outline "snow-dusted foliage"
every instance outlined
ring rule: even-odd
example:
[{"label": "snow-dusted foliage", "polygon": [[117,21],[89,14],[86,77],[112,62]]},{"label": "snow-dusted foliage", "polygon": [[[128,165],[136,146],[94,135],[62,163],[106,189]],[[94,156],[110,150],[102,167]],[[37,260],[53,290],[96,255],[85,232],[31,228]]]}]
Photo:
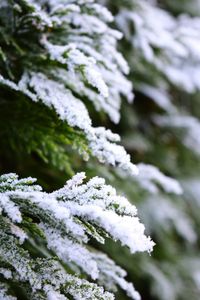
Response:
[{"label": "snow-dusted foliage", "polygon": [[[137,56],[136,66],[140,67],[139,60],[144,59],[156,69],[173,84],[179,86],[183,89],[189,92],[193,92],[200,89],[199,74],[199,61],[200,49],[198,45],[200,22],[199,18],[193,18],[186,16],[181,16],[179,19],[175,18],[169,13],[146,1],[140,1],[134,0],[132,5],[134,10],[122,9],[116,19],[119,27],[125,35],[126,39],[130,41],[134,48]],[[134,33],[130,31],[134,27]],[[140,73],[143,69],[139,69]]]},{"label": "snow-dusted foliage", "polygon": [[[77,274],[85,272],[91,279],[96,280],[108,290],[115,291],[115,287],[118,286],[125,290],[132,299],[140,299],[139,294],[135,291],[133,286],[124,279],[126,272],[119,267],[103,253],[98,252],[87,244],[92,237],[102,244],[107,236],[119,241],[130,248],[131,252],[146,251],[151,252],[154,244],[150,239],[144,235],[144,227],[139,221],[136,208],[123,197],[117,195],[115,189],[106,184],[102,178],[95,177],[84,184],[85,174],[79,173],[69,180],[63,188],[51,193],[44,193],[39,186],[34,184],[35,180],[31,178],[19,180],[17,175],[13,174],[4,175],[0,177],[0,206],[1,210],[0,221],[1,230],[0,237],[1,242],[0,255],[5,266],[0,268],[0,272],[6,280],[8,286],[17,280],[25,287],[31,299],[45,299],[66,299],[68,294],[74,299],[114,299],[112,294],[105,292],[102,288],[67,272],[68,269]],[[43,253],[44,258],[32,258],[24,243],[28,244]],[[2,293],[8,294],[3,287]],[[59,261],[66,265],[64,269]],[[37,247],[37,239],[41,245]],[[53,250],[54,256],[50,257]],[[41,240],[45,241],[42,246]]]},{"label": "snow-dusted foliage", "polygon": [[[33,46],[37,48],[37,60],[48,65],[42,69],[26,58],[19,80],[13,80],[12,69],[8,73],[8,77],[0,73],[0,84],[8,89],[20,92],[35,102],[40,101],[49,107],[54,109],[60,118],[71,126],[83,130],[86,136],[91,153],[101,161],[128,170],[129,174],[137,174],[137,169],[130,161],[130,157],[121,146],[114,144],[120,140],[118,136],[103,128],[94,128],[83,100],[85,98],[93,102],[97,110],[104,110],[114,122],[119,122],[120,96],[124,95],[130,102],[133,98],[132,85],[123,75],[128,73],[127,63],[116,49],[116,42],[121,37],[121,33],[108,27],[107,23],[114,19],[107,9],[91,1],[80,2],[76,1],[30,1],[20,1],[21,6],[11,7],[9,3],[2,4],[4,9],[9,9],[17,14],[16,25],[16,34],[21,38],[31,30],[35,30],[36,37],[33,41]],[[45,7],[48,3],[48,13]],[[32,65],[28,68],[26,64]]]},{"label": "snow-dusted foliage", "polygon": [[[122,6],[116,18],[118,28],[123,32],[126,39],[133,48],[133,52],[130,56],[129,60],[136,78],[136,88],[152,99],[160,107],[167,111],[173,111],[172,99],[166,92],[169,88],[169,83],[174,86],[189,93],[193,93],[200,90],[199,70],[200,68],[200,49],[199,45],[200,31],[200,18],[186,15],[182,15],[177,18],[173,17],[169,12],[159,7],[156,2],[134,0],[129,2],[124,1]],[[140,80],[137,80],[137,75],[140,75]]]},{"label": "snow-dusted foliage", "polygon": [[120,141],[119,135],[113,133],[109,130],[107,130],[103,127],[94,128],[91,124],[91,120],[84,104],[72,94],[70,90],[65,89],[64,85],[48,79],[46,76],[40,73],[32,73],[31,76],[24,75],[18,85],[10,81],[0,77],[0,83],[14,90],[22,92],[34,101],[42,100],[46,105],[55,109],[59,116],[63,121],[67,121],[69,125],[83,130],[88,140],[90,150],[91,148],[92,155],[98,158],[100,162],[107,163],[113,166],[119,167],[127,171],[132,176],[138,173],[137,167],[131,163],[130,157],[122,146],[118,145],[115,143]]},{"label": "snow-dusted foliage", "polygon": [[[118,288],[126,293],[129,298],[139,300],[140,296],[131,282],[149,299],[154,296],[161,300],[190,299],[199,300],[195,292],[199,291],[198,250],[198,238],[199,178],[198,159],[200,142],[199,135],[199,111],[194,106],[199,103],[198,94],[200,87],[200,19],[194,7],[198,7],[199,0],[185,1],[133,0],[1,0],[0,7],[0,173],[16,172],[25,177],[32,174],[49,192],[43,192],[31,177],[20,179],[13,173],[0,176],[0,299],[62,300],[66,299],[113,300]],[[159,247],[153,257],[142,255],[131,262],[128,253],[151,252],[154,244],[144,233],[144,226],[139,220],[135,206],[129,203],[123,195],[129,195],[140,208],[139,213],[147,227],[148,233],[154,237]],[[120,107],[124,99],[122,114],[124,118],[118,127],[125,146],[125,139],[129,139],[128,148],[130,156],[120,144],[120,136],[107,129],[113,121],[115,130],[120,118]],[[188,162],[197,170],[192,179],[187,177],[186,166]],[[104,177],[121,191],[122,197],[98,175]],[[133,101],[133,86],[135,90],[135,106],[129,106]],[[63,187],[63,179],[72,177]],[[141,280],[144,273],[145,287]],[[137,163],[133,165],[131,154]],[[85,172],[91,179],[86,181]],[[189,281],[190,288],[184,288]],[[189,104],[191,95],[194,102]],[[180,179],[180,183],[171,177]]]},{"label": "snow-dusted foliage", "polygon": [[[169,232],[175,229],[178,234],[187,242],[193,244],[197,241],[197,232],[195,232],[194,223],[187,214],[187,213],[181,210],[181,205],[176,205],[180,203],[174,203],[167,197],[160,195],[156,195],[153,197],[148,197],[146,203],[142,205],[141,211],[146,222],[147,227],[150,231],[154,231],[156,235],[161,235],[160,231],[164,234],[163,232]],[[156,208],[159,202],[159,209]],[[159,225],[162,224],[162,226]]]},{"label": "snow-dusted foliage", "polygon": [[[155,166],[143,163],[138,163],[140,164],[136,164],[136,166],[138,170],[138,175],[133,178],[129,178],[131,182],[136,182],[140,187],[141,188],[151,194],[155,194],[159,193],[160,190],[162,190],[166,193],[176,194],[177,195],[181,195],[183,191],[181,185],[178,180],[175,179],[171,177],[167,176],[163,173],[156,167]],[[126,172],[119,170],[116,171],[117,175],[124,180],[127,176]]]},{"label": "snow-dusted foliage", "polygon": [[161,172],[154,166],[141,163],[136,166],[138,166],[139,174],[136,178],[136,179],[143,188],[154,194],[158,192],[158,188],[156,185],[156,183],[162,187],[165,192],[169,193],[173,193],[178,195],[182,194],[182,190],[181,186],[178,181],[165,175]]}]

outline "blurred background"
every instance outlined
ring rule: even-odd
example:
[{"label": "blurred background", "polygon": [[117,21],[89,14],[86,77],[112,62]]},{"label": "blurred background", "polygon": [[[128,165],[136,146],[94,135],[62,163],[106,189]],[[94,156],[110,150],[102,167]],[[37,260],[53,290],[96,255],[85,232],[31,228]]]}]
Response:
[{"label": "blurred background", "polygon": [[[175,300],[200,299],[200,254],[199,250],[200,214],[200,87],[200,1],[196,0],[187,1],[181,0],[150,1],[134,0],[103,1],[111,10],[116,17],[115,27],[124,33],[124,37],[120,43],[120,49],[130,65],[130,77],[133,83],[135,95],[135,99],[132,106],[123,103],[121,122],[115,130],[120,133],[124,146],[131,155],[134,162],[143,162],[156,166],[165,174],[177,179],[181,184],[183,191],[182,195],[175,195],[167,192],[157,185],[156,188],[148,184],[143,189],[129,180],[124,180],[122,185],[121,178],[112,178],[114,184],[120,189],[136,204],[141,220],[146,226],[146,230],[152,237],[156,243],[152,256],[141,254],[131,257],[126,250],[119,247],[116,251],[112,244],[108,244],[106,249],[111,256],[128,271],[129,279],[134,282],[143,299]],[[119,295],[117,299],[127,299],[123,296]]]}]

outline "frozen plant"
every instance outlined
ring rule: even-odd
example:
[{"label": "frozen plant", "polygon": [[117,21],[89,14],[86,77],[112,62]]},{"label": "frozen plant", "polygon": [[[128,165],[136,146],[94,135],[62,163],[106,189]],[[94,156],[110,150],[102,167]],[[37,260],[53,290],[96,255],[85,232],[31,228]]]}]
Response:
[{"label": "frozen plant", "polygon": [[[133,299],[140,299],[139,294],[135,291],[133,286],[124,279],[126,272],[117,266],[105,254],[98,252],[87,243],[92,238],[103,244],[106,236],[119,241],[130,248],[131,253],[146,251],[151,252],[154,244],[149,237],[144,236],[144,227],[139,221],[136,208],[123,197],[117,195],[115,189],[105,183],[104,179],[96,177],[85,183],[85,173],[79,173],[69,180],[63,188],[51,193],[44,193],[39,186],[35,184],[35,179],[29,178],[20,180],[16,174],[9,173],[0,177],[0,225],[1,229],[0,238],[0,254],[2,262],[0,273],[4,279],[1,284],[7,284],[8,288],[2,288],[1,294],[12,299],[9,292],[16,294],[11,285],[14,283],[25,290],[30,299],[44,299],[44,296],[48,299],[67,299],[69,294],[74,299],[114,299],[111,293],[105,292],[103,288],[89,282],[78,277],[78,275],[84,273],[104,286],[108,290],[113,291],[113,287],[120,286]],[[43,258],[37,257],[34,260],[31,254],[32,249],[42,254]]]}]

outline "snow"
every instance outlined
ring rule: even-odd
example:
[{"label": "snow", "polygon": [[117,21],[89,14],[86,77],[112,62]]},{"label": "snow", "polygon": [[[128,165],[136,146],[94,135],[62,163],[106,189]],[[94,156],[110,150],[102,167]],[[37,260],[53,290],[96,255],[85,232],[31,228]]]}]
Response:
[{"label": "snow", "polygon": [[98,266],[100,270],[99,283],[104,286],[109,290],[115,292],[116,290],[116,285],[118,285],[121,289],[125,291],[130,298],[136,300],[140,300],[141,298],[139,294],[135,289],[132,283],[127,282],[125,278],[127,274],[125,270],[118,266],[108,257],[104,254],[100,253],[96,252],[98,253],[94,253],[94,257],[97,262]]},{"label": "snow", "polygon": [[183,194],[182,193],[182,188],[179,182],[176,180],[163,174],[159,169],[152,165],[150,165],[141,163],[137,165],[139,171],[139,175],[134,179],[139,182],[141,186],[149,191],[149,192],[153,193],[157,193],[158,189],[156,185],[155,186],[155,182],[159,184],[167,193],[173,193],[179,195]]},{"label": "snow", "polygon": [[62,295],[59,293],[55,291],[49,291],[47,294],[47,300],[66,300],[67,298],[63,295]]},{"label": "snow", "polygon": [[0,194],[0,213],[1,215],[2,211],[6,213],[13,222],[17,222],[18,223],[22,221],[22,217],[20,212],[17,206],[11,201],[10,200],[6,195],[2,194]]},{"label": "snow", "polygon": [[[92,267],[87,267],[88,262],[95,264],[88,258],[87,262],[82,261],[78,261],[78,251],[81,259],[87,256],[87,250],[80,243],[87,243],[89,236],[86,239],[86,229],[80,222],[76,221],[77,218],[92,224],[107,231],[114,240],[119,240],[123,245],[127,245],[130,249],[132,253],[139,251],[152,251],[154,243],[144,233],[144,225],[142,225],[136,215],[137,211],[135,207],[129,203],[125,198],[117,195],[115,189],[110,186],[105,185],[104,179],[98,178],[93,178],[87,183],[83,183],[85,176],[84,172],[76,175],[70,180],[66,184],[63,188],[50,194],[37,191],[32,192],[28,191],[10,191],[0,194],[1,205],[4,204],[4,208],[10,219],[16,221],[16,215],[15,211],[20,212],[20,207],[29,205],[31,211],[38,213],[36,214],[45,220],[41,219],[41,225],[46,234],[50,247],[55,247],[60,256],[66,255],[69,260],[76,260],[77,264],[83,268],[88,270]],[[67,239],[61,237],[51,228],[54,224],[56,219],[57,226],[61,226],[68,236]],[[47,221],[46,213],[48,216],[48,222],[50,222],[50,227],[42,224]],[[97,276],[97,271],[94,266],[93,277]],[[63,251],[63,247],[67,249],[68,253]],[[15,227],[14,234],[16,235],[17,230]],[[18,218],[17,221],[19,222],[22,220]],[[13,214],[13,206],[15,209]]]},{"label": "snow", "polygon": [[94,280],[98,278],[99,271],[97,267],[97,265],[93,258],[91,253],[86,247],[71,240],[66,237],[64,238],[60,235],[59,231],[57,231],[54,229],[48,228],[43,224],[39,225],[43,230],[45,233],[46,239],[47,237],[48,248],[54,251],[60,259],[68,264],[73,263],[81,268],[82,272],[84,272],[87,274]]},{"label": "snow", "polygon": [[103,127],[94,128],[91,124],[91,120],[85,105],[80,100],[75,97],[69,89],[65,88],[64,84],[55,81],[50,79],[42,73],[30,73],[32,74],[25,73],[18,85],[15,84],[10,81],[2,79],[2,83],[12,87],[13,89],[21,91],[31,98],[34,101],[41,101],[46,105],[54,108],[57,113],[62,120],[67,122],[70,126],[82,129],[85,133],[92,151],[92,155],[97,158],[100,162],[109,164],[113,166],[119,167],[128,172],[132,177],[138,174],[137,167],[131,163],[130,157],[122,146],[114,144],[120,140],[118,135],[113,133],[109,130],[107,130]]},{"label": "snow", "polygon": [[[121,9],[116,19],[117,26],[124,34],[126,39],[130,42],[134,50],[134,55],[138,57],[134,61],[138,62],[141,60],[145,59],[147,64],[149,64],[155,68],[162,76],[167,77],[171,84],[176,86],[189,93],[194,93],[200,89],[199,63],[200,53],[199,41],[200,35],[200,18],[198,17],[194,18],[187,15],[182,15],[177,18],[173,17],[170,13],[147,1],[140,0],[134,0],[134,10]],[[134,32],[132,32],[130,24],[132,24],[134,28]]]}]

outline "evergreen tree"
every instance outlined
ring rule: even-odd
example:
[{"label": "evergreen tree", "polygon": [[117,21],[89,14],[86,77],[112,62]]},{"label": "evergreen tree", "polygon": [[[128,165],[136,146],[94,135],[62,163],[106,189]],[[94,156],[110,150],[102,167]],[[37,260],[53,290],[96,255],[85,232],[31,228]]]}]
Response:
[{"label": "evergreen tree", "polygon": [[[199,207],[199,147],[200,143],[198,98],[200,86],[199,72],[200,54],[198,43],[200,34],[199,1],[110,0],[0,0],[0,164],[0,206],[0,299],[114,299],[114,292],[117,299],[141,299],[131,282],[134,282],[143,299],[182,300],[190,298],[198,300],[200,286],[198,229],[200,221],[198,213]],[[144,234],[144,228],[137,216],[136,204],[139,209],[138,213],[156,244],[151,257],[148,253],[153,250],[154,242]],[[118,132],[122,137],[122,147],[119,135],[112,132]],[[128,203],[126,196],[134,203]],[[120,125],[120,108],[122,104]]]},{"label": "evergreen tree", "polygon": [[[135,176],[139,169],[130,161],[130,157],[122,146],[116,144],[120,137],[103,127],[93,127],[88,111],[93,103],[95,109],[107,113],[112,121],[118,122],[121,97],[123,94],[129,102],[133,100],[132,86],[125,76],[128,71],[127,63],[116,49],[116,43],[122,34],[107,25],[113,18],[110,12],[99,4],[89,1],[54,1],[8,0],[0,2],[0,47],[1,55],[0,66],[1,146],[1,171],[7,173],[0,178],[0,299],[114,299],[112,292],[118,286],[134,299],[141,299],[132,284],[125,280],[126,272],[118,266],[105,254],[95,248],[94,240],[103,244],[106,237],[119,241],[133,253],[140,251],[152,251],[154,243],[144,235],[144,227],[139,221],[136,208],[123,197],[117,195],[115,189],[105,183],[104,179],[96,176],[85,182],[85,172],[74,173],[80,166],[82,161],[94,156],[98,161],[122,170],[128,176]],[[36,175],[47,188],[49,192],[44,192],[31,176],[21,180],[15,173],[8,173],[11,169],[23,176],[29,174]],[[55,186],[59,186],[62,181],[72,175],[72,179],[68,179],[63,188],[52,191]]]}]

